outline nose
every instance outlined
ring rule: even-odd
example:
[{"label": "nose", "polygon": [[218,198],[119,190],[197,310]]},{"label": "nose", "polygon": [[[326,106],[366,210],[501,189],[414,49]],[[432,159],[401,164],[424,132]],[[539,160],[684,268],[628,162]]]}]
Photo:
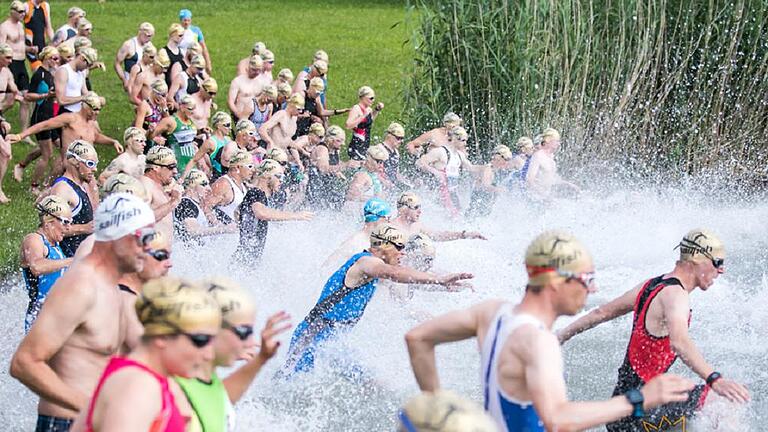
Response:
[{"label": "nose", "polygon": [[211,343],[207,344],[202,350],[202,356],[205,362],[209,363],[212,362],[215,356],[214,345],[212,341]]}]

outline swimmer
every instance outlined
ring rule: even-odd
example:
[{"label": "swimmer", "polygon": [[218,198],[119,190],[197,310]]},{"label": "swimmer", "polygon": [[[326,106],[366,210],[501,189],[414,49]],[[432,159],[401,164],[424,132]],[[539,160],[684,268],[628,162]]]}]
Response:
[{"label": "swimmer", "polygon": [[506,145],[498,145],[493,149],[490,162],[484,165],[479,165],[476,172],[477,176],[470,198],[470,202],[469,207],[466,212],[466,217],[471,218],[482,216],[486,216],[490,214],[497,196],[505,191],[503,184],[505,180],[509,177],[509,172],[510,162],[513,156],[511,151]]},{"label": "swimmer", "polygon": [[587,295],[595,290],[593,265],[590,253],[575,237],[563,231],[547,231],[535,238],[526,250],[525,263],[529,278],[523,300],[517,306],[505,300],[490,300],[460,311],[450,312],[420,325],[409,331],[405,337],[415,377],[422,391],[433,392],[441,388],[436,369],[435,350],[436,345],[477,337],[481,352],[484,405],[502,431],[582,430],[656,407],[664,403],[685,400],[694,384],[687,380],[673,375],[660,375],[643,387],[605,401],[570,402],[567,395],[562,355],[557,338],[549,329],[558,316],[576,314],[583,308]]},{"label": "swimmer", "polygon": [[183,180],[184,193],[179,204],[174,210],[174,230],[177,237],[184,242],[190,242],[195,239],[199,241],[201,237],[209,236],[224,233],[233,233],[237,231],[237,224],[223,225],[211,225],[205,215],[202,205],[211,193],[210,183],[204,172],[193,168]]},{"label": "swimmer", "polygon": [[183,38],[185,31],[184,27],[178,23],[173,23],[169,26],[168,33],[168,40],[166,45],[159,51],[164,51],[169,60],[169,64],[165,72],[165,78],[166,84],[170,87],[172,77],[175,75],[172,73],[174,65],[179,63],[183,69],[187,66],[184,62],[184,53],[179,46]]},{"label": "swimmer", "polygon": [[312,123],[306,134],[298,137],[297,139],[292,142],[288,149],[290,153],[293,163],[298,167],[300,171],[305,172],[309,163],[309,158],[314,147],[321,142],[325,135],[325,130],[322,124],[318,123]]},{"label": "swimmer", "polygon": [[278,96],[277,88],[271,84],[267,84],[263,88],[260,94],[252,100],[252,110],[249,110],[247,117],[253,123],[257,130],[257,139],[260,145],[266,148],[266,141],[263,141],[258,134],[258,129],[272,117],[274,108],[274,104]]},{"label": "swimmer", "polygon": [[[29,116],[31,104],[24,98],[29,90],[30,80],[25,64],[25,56],[27,52],[32,52],[33,48],[25,45],[25,33],[23,21],[25,14],[24,5],[20,0],[16,0],[10,3],[10,9],[8,18],[0,24],[0,44],[10,46],[12,53],[12,59],[8,67],[13,76],[13,81],[19,92],[20,98],[12,93],[4,94],[3,98],[10,99],[10,103],[14,103],[14,99],[19,102],[19,120],[21,129],[28,127],[30,118]],[[37,54],[36,50],[33,54]]]},{"label": "swimmer", "polygon": [[339,210],[343,204],[345,194],[343,182],[347,179],[342,172],[346,169],[355,167],[356,163],[352,161],[342,162],[340,156],[340,150],[345,142],[345,131],[337,125],[330,125],[326,131],[325,138],[311,150],[307,172],[308,181],[307,188],[307,202],[314,208]]},{"label": "swimmer", "polygon": [[398,413],[398,432],[497,432],[498,430],[492,418],[473,402],[450,391],[443,390],[433,393],[425,392],[410,398]]},{"label": "swimmer", "polygon": [[238,120],[243,119],[247,119],[253,108],[253,100],[262,92],[264,85],[259,77],[263,70],[263,61],[260,56],[255,55],[250,58],[246,75],[238,75],[231,81],[227,100],[228,106],[232,113],[234,119]]},{"label": "swimmer", "polygon": [[434,148],[442,147],[447,145],[449,140],[449,131],[455,127],[462,126],[463,122],[459,116],[452,112],[447,112],[442,120],[442,126],[431,130],[424,133],[415,139],[406,144],[407,151],[412,155],[417,157],[427,153]]},{"label": "swimmer", "polygon": [[155,32],[154,26],[148,22],[144,22],[139,25],[137,35],[123,42],[116,55],[114,63],[114,69],[122,83],[125,91],[130,90],[130,78],[133,68],[138,66],[139,62],[139,57],[144,55],[145,46],[150,45]]},{"label": "swimmer", "polygon": [[725,249],[720,239],[710,231],[696,228],[686,234],[678,245],[680,256],[671,272],[646,280],[612,301],[593,310],[557,333],[563,343],[577,334],[633,311],[633,326],[624,361],[619,370],[618,381],[613,395],[621,394],[632,388],[641,386],[660,374],[667,372],[678,357],[705,383],[696,386],[687,400],[682,403],[664,405],[648,411],[641,417],[629,417],[608,425],[608,431],[634,431],[641,426],[641,419],[658,424],[663,416],[676,419],[683,415],[689,418],[703,405],[710,389],[733,402],[744,403],[751,399],[748,390],[742,385],[732,380],[724,378],[704,357],[690,336],[688,329],[691,317],[690,294],[698,288],[706,292],[724,271]]},{"label": "swimmer", "polygon": [[294,331],[285,368],[288,375],[298,372],[307,372],[313,369],[316,351],[325,341],[349,330],[361,319],[366,307],[376,290],[379,279],[387,279],[395,282],[444,285],[449,288],[459,284],[462,280],[471,279],[474,275],[467,273],[459,273],[440,275],[418,271],[400,265],[406,240],[403,232],[393,226],[385,224],[370,233],[370,249],[354,255],[328,279],[316,304]]},{"label": "swimmer", "polygon": [[388,158],[384,163],[383,171],[390,183],[394,185],[399,189],[409,189],[413,187],[407,179],[400,173],[400,153],[399,148],[405,137],[405,132],[403,126],[398,123],[394,122],[389,125],[386,131],[382,145],[388,154]]},{"label": "swimmer", "polygon": [[293,94],[289,99],[286,109],[279,111],[270,117],[258,130],[259,137],[266,143],[266,149],[268,150],[276,146],[286,151],[292,142],[297,129],[297,120],[305,105],[304,97],[299,94]]},{"label": "swimmer", "polygon": [[552,188],[562,186],[576,193],[581,191],[575,184],[565,181],[559,176],[554,156],[560,146],[561,141],[559,131],[549,128],[544,130],[541,137],[541,144],[538,149],[531,157],[530,163],[525,178],[526,187],[531,198],[537,201],[547,200],[552,196]]},{"label": "swimmer", "polygon": [[[313,63],[302,70],[295,79],[293,86],[292,93],[304,94],[313,78],[321,78],[324,82],[324,87],[327,87],[327,82],[326,75],[328,71],[328,64],[327,55],[324,51],[320,50],[314,56]],[[325,98],[321,97],[321,101],[325,104]],[[325,59],[321,57],[325,54]],[[318,56],[321,52],[322,54]]]},{"label": "swimmer", "polygon": [[[232,120],[228,113],[221,111],[217,111],[211,119],[212,134],[197,151],[181,176],[182,179],[186,178],[190,171],[198,165],[203,163],[201,161],[207,156],[212,167],[211,180],[215,182],[219,178],[225,174],[222,162],[224,148],[233,141],[229,137],[232,130]],[[231,153],[227,156],[231,157]]]},{"label": "swimmer", "polygon": [[169,91],[167,98],[169,105],[178,104],[184,95],[191,95],[200,91],[201,85],[204,79],[203,72],[206,66],[205,60],[202,55],[197,54],[192,57],[188,66],[173,76],[169,87]]},{"label": "swimmer", "polygon": [[393,214],[390,204],[383,199],[374,197],[369,199],[363,207],[362,217],[363,221],[363,226],[344,241],[323,263],[322,268],[330,270],[337,268],[345,260],[350,256],[361,250],[365,249],[370,243],[370,236],[372,232],[382,225],[389,223],[390,219]]},{"label": "swimmer", "polygon": [[421,215],[421,202],[420,197],[413,192],[408,191],[401,194],[397,202],[398,215],[391,223],[402,230],[410,237],[415,235],[424,234],[430,237],[432,240],[441,242],[465,239],[472,239],[487,240],[481,233],[473,231],[438,231],[424,227],[419,220]]},{"label": "swimmer", "polygon": [[54,195],[50,195],[41,199],[35,206],[38,213],[39,223],[36,231],[25,236],[22,241],[20,257],[22,273],[30,301],[25,315],[24,330],[28,333],[40,310],[50,289],[72,263],[72,258],[67,258],[59,245],[72,222],[72,214],[68,203],[61,197]]},{"label": "swimmer", "polygon": [[367,86],[363,86],[358,91],[359,103],[351,108],[344,126],[352,131],[352,137],[348,147],[348,155],[350,159],[363,160],[370,145],[371,129],[375,120],[384,107],[384,104],[380,102],[374,106],[375,98],[375,94],[372,88]]},{"label": "swimmer", "polygon": [[284,83],[288,85],[292,84],[294,79],[294,75],[292,71],[288,68],[284,68],[279,71],[277,79],[272,83],[277,87],[279,84]]},{"label": "swimmer", "polygon": [[[134,69],[131,74],[136,73],[129,91],[129,98],[134,105],[140,106],[142,101],[149,101],[152,96],[157,97],[157,91],[153,94],[155,80],[161,80],[165,86],[162,97],[162,105],[167,108],[167,94],[168,86],[165,80],[165,74],[170,67],[171,62],[166,51],[155,49],[156,53],[154,56],[145,53],[144,57],[152,56],[153,60],[146,66],[140,63],[139,67]],[[161,101],[155,101],[154,105],[159,105]]]},{"label": "swimmer", "polygon": [[200,91],[191,95],[195,103],[195,108],[192,113],[191,117],[199,133],[197,140],[201,142],[209,137],[211,133],[209,126],[209,120],[211,116],[211,110],[216,106],[214,99],[218,92],[218,83],[213,77],[206,77],[200,85]]},{"label": "swimmer", "polygon": [[58,29],[57,29],[53,38],[50,44],[50,46],[56,47],[61,43],[76,36],[79,20],[86,17],[86,12],[80,8],[75,6],[68,9],[67,14],[67,22]]},{"label": "swimmer", "polygon": [[153,141],[155,137],[165,136],[166,140],[164,145],[170,148],[174,151],[179,171],[184,172],[186,166],[194,156],[197,150],[197,146],[194,141],[197,134],[197,129],[191,117],[196,108],[196,104],[194,100],[191,96],[187,95],[180,99],[177,113],[164,118],[158,123],[154,129],[149,132],[148,139]]},{"label": "swimmer", "polygon": [[124,302],[117,284],[122,275],[142,270],[148,246],[154,235],[154,216],[148,205],[134,195],[117,193],[107,197],[97,210],[95,216],[95,243],[90,254],[73,264],[56,282],[48,294],[43,307],[29,333],[21,342],[11,361],[10,374],[39,396],[37,431],[67,431],[79,411],[87,409],[89,398],[97,385],[99,376],[110,359],[123,344],[124,331],[127,325],[126,316],[122,313]]},{"label": "swimmer", "polygon": [[[166,98],[168,90],[167,86],[162,78],[158,78],[150,85],[151,93],[147,98],[139,102],[136,111],[136,116],[134,122],[134,127],[141,128],[146,131],[146,136],[150,136],[159,123],[169,115],[169,109]],[[155,145],[164,145],[166,140],[163,136],[157,135],[151,139],[149,148]]]},{"label": "swimmer", "polygon": [[130,127],[125,130],[123,137],[126,151],[116,157],[99,176],[99,182],[102,184],[111,176],[118,173],[125,173],[138,179],[144,174],[146,163],[146,158],[144,151],[147,142],[145,132],[142,128]]},{"label": "swimmer", "polygon": [[206,72],[209,76],[212,72],[212,64],[207,45],[202,31],[200,27],[192,24],[192,12],[188,9],[181,9],[179,15],[180,23],[185,30],[181,41],[179,45],[182,51],[190,49],[190,47],[196,44],[200,46],[200,52],[203,56],[207,65]]},{"label": "swimmer", "polygon": [[78,418],[78,423],[72,428],[90,431],[110,431],[115,430],[185,432],[187,424],[177,405],[177,398],[183,398],[182,394],[174,394],[171,376],[191,377],[203,365],[212,361],[214,352],[212,343],[221,326],[221,313],[218,305],[209,294],[197,285],[172,277],[164,277],[146,282],[135,304],[136,316],[145,329],[140,343],[128,356],[114,356],[107,364],[92,395],[85,417]]},{"label": "swimmer", "polygon": [[240,149],[229,158],[227,174],[222,176],[212,184],[212,190],[203,204],[204,212],[211,226],[219,223],[230,224],[235,221],[235,212],[243,201],[247,190],[246,182],[253,176],[255,167],[252,154],[247,151]]},{"label": "swimmer", "polygon": [[176,159],[174,153],[168,147],[155,146],[147,153],[145,174],[139,179],[145,188],[149,197],[149,204],[152,208],[157,222],[156,230],[164,232],[169,238],[173,238],[173,210],[181,201],[182,190],[176,183],[174,178],[178,172]]},{"label": "swimmer", "polygon": [[345,207],[349,210],[358,206],[360,202],[364,202],[371,198],[384,196],[383,167],[389,155],[382,145],[375,145],[367,149],[365,161],[352,178],[347,190],[345,200]]},{"label": "swimmer", "polygon": [[248,73],[249,65],[253,56],[257,56],[261,57],[261,54],[267,50],[266,46],[262,41],[258,41],[254,43],[252,50],[251,55],[242,59],[238,62],[237,69],[237,75],[247,75]]},{"label": "swimmer", "polygon": [[[213,361],[205,363],[191,378],[175,377],[175,381],[179,384],[190,406],[191,423],[199,423],[200,428],[192,430],[201,430],[209,432],[222,432],[235,429],[236,424],[233,405],[242,398],[264,365],[276,354],[281,343],[275,338],[290,328],[288,313],[281,311],[269,317],[261,334],[260,349],[256,355],[249,354],[256,345],[253,337],[256,314],[256,307],[248,292],[231,281],[219,278],[202,282],[203,287],[216,300],[222,315],[222,327],[213,342],[214,356]],[[232,367],[236,360],[247,359],[245,363],[224,378],[218,378],[217,367]]]}]

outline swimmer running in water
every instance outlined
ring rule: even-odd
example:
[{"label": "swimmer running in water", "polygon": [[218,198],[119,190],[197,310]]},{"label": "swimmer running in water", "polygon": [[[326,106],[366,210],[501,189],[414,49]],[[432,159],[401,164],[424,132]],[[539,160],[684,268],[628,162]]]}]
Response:
[{"label": "swimmer running in water", "polygon": [[472,239],[487,240],[481,233],[473,231],[436,231],[423,226],[420,221],[421,213],[421,201],[419,196],[413,192],[408,191],[401,194],[397,202],[398,216],[391,222],[396,226],[405,232],[409,238],[415,235],[422,234],[428,235],[432,240],[441,242],[465,239]]},{"label": "swimmer running in water", "polygon": [[530,197],[536,201],[545,201],[551,198],[554,187],[563,187],[577,193],[581,190],[573,183],[563,180],[557,172],[557,165],[554,158],[555,154],[560,147],[561,139],[559,132],[553,128],[549,128],[544,130],[541,136],[541,144],[536,152],[531,156],[529,165],[525,177],[526,186]]},{"label": "swimmer running in water", "polygon": [[461,280],[470,279],[474,276],[468,273],[459,273],[440,275],[414,270],[400,265],[406,240],[403,232],[394,226],[384,224],[370,234],[370,248],[354,255],[328,279],[316,304],[295,330],[290,345],[285,371],[289,375],[298,372],[308,372],[314,368],[316,351],[327,341],[354,327],[361,318],[376,290],[379,279],[386,279],[403,283],[435,284],[462,289]]},{"label": "swimmer running in water", "polygon": [[522,431],[539,432],[561,430],[583,430],[631,415],[637,415],[664,403],[684,401],[694,384],[680,377],[660,374],[640,389],[628,389],[627,393],[604,401],[570,402],[567,395],[562,355],[557,338],[550,329],[557,317],[576,314],[583,308],[587,295],[595,290],[592,258],[586,248],[571,234],[560,231],[548,231],[538,236],[529,246],[525,255],[528,282],[523,300],[517,306],[505,300],[489,300],[464,310],[450,312],[418,326],[405,334],[415,378],[422,390],[432,392],[440,389],[434,350],[437,345],[477,337],[481,352],[484,405],[503,432]]},{"label": "swimmer running in water", "polygon": [[[691,338],[688,331],[691,315],[689,295],[698,288],[706,292],[717,277],[724,272],[725,248],[718,237],[706,229],[693,229],[679,242],[680,256],[671,272],[646,280],[612,301],[593,310],[580,318],[558,333],[560,341],[564,342],[576,335],[603,323],[633,311],[633,326],[625,358],[619,370],[618,382],[614,390],[614,395],[624,393],[629,389],[640,386],[669,369],[678,357],[706,383],[695,386],[687,401],[662,406],[648,411],[642,420],[658,425],[664,415],[673,420],[685,416],[689,419],[704,403],[710,388],[718,394],[733,402],[747,402],[750,397],[748,390],[741,384],[725,378],[708,363]],[[629,418],[607,425],[609,431],[637,431],[641,426],[641,418]]]},{"label": "swimmer running in water", "polygon": [[374,197],[368,200],[363,207],[363,226],[344,241],[324,262],[322,266],[323,270],[329,270],[337,268],[346,259],[357,252],[364,249],[369,245],[371,232],[375,230],[380,226],[389,222],[393,213],[390,204],[383,199]]}]

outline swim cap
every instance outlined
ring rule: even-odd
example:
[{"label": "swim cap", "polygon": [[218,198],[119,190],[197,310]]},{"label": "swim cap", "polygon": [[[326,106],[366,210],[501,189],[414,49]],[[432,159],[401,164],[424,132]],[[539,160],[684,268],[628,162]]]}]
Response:
[{"label": "swim cap", "polygon": [[[96,50],[92,48],[88,47],[80,49],[78,49],[77,40],[76,38],[75,43],[75,50],[78,54],[83,56],[88,64],[91,65],[98,61],[98,55]],[[87,40],[87,38],[81,38]]]},{"label": "swim cap", "polygon": [[330,125],[326,131],[326,139],[331,138],[342,139],[340,140],[345,141],[345,132],[340,126],[336,125]]},{"label": "swim cap", "polygon": [[397,138],[403,138],[405,137],[405,133],[404,128],[401,124],[396,122],[392,122],[388,127],[386,131],[386,133],[390,134]]},{"label": "swim cap", "polygon": [[94,241],[112,241],[117,240],[140,229],[155,224],[154,213],[147,203],[137,196],[126,193],[113,193],[108,196],[97,208],[94,214]]},{"label": "swim cap", "polygon": [[155,32],[155,28],[154,27],[151,23],[147,22],[144,22],[139,25],[138,30],[139,31],[148,34],[152,36]]},{"label": "swim cap", "polygon": [[543,131],[541,135],[542,139],[542,141],[545,141],[550,138],[558,140],[561,139],[560,133],[556,130],[552,128],[548,128]]},{"label": "swim cap", "polygon": [[329,62],[329,58],[327,53],[323,50],[317,50],[314,55],[313,59],[315,60],[319,60],[323,61],[327,63]]},{"label": "swim cap", "polygon": [[107,196],[114,193],[125,193],[135,195],[145,202],[149,200],[149,196],[141,181],[134,177],[124,173],[118,173],[111,176],[106,180],[102,189],[102,195]]},{"label": "swim cap", "polygon": [[4,43],[0,43],[0,55],[6,56],[14,54],[13,53],[12,49],[8,44]]},{"label": "swim cap", "polygon": [[420,197],[415,193],[411,191],[407,191],[402,193],[398,199],[397,204],[398,208],[401,207],[407,207],[413,209],[420,205]]},{"label": "swim cap", "polygon": [[172,240],[164,231],[159,230],[154,233],[153,239],[147,244],[151,250],[166,249],[170,249]]},{"label": "swim cap", "polygon": [[378,161],[383,161],[387,160],[389,156],[388,152],[383,145],[379,144],[374,146],[369,147],[367,151],[367,155]]},{"label": "swim cap", "polygon": [[91,22],[85,18],[81,18],[78,22],[78,27],[77,25],[78,30],[92,30],[93,27]]},{"label": "swim cap", "polygon": [[369,199],[365,204],[363,208],[363,217],[365,222],[375,222],[382,218],[386,218],[392,216],[392,209],[389,203],[380,198],[375,197]]},{"label": "swim cap", "polygon": [[177,163],[174,151],[169,148],[161,146],[153,146],[148,152],[146,156],[146,163],[150,165],[162,166],[166,167]]},{"label": "swim cap", "polygon": [[591,255],[581,242],[568,232],[556,230],[549,230],[536,237],[526,250],[525,263],[529,277],[528,286],[542,286],[557,276],[557,271],[574,272],[582,271],[584,267],[593,264]]},{"label": "swim cap", "polygon": [[284,80],[288,82],[292,82],[294,78],[294,76],[291,70],[287,68],[283,68],[278,74],[278,78]]},{"label": "swim cap", "polygon": [[184,188],[186,189],[197,186],[208,186],[210,183],[205,173],[198,169],[192,169],[184,180],[183,183]]},{"label": "swim cap", "polygon": [[151,280],[145,283],[136,301],[135,306],[137,317],[144,327],[144,336],[152,336],[173,335],[182,332],[192,332],[201,327],[209,326],[219,328],[221,324],[221,314],[220,309],[214,298],[199,285],[171,276],[167,276]]},{"label": "swim cap", "polygon": [[448,137],[452,139],[463,140],[464,140],[468,139],[468,135],[466,131],[463,127],[459,126],[455,126],[450,129],[448,133]]},{"label": "swim cap", "polygon": [[456,114],[454,112],[448,111],[444,116],[442,120],[444,126],[461,126],[463,122],[461,118]]},{"label": "swim cap", "polygon": [[278,161],[276,162],[283,163],[288,162],[288,156],[286,151],[281,148],[277,147],[273,147],[270,151],[269,150],[264,158]]},{"label": "swim cap", "polygon": [[179,13],[179,19],[191,19],[192,17],[192,12],[188,9],[181,9]]},{"label": "swim cap", "polygon": [[680,249],[680,261],[701,262],[710,261],[714,259],[725,259],[725,250],[724,245],[720,239],[713,233],[707,229],[697,228],[687,233],[678,245]]},{"label": "swim cap", "polygon": [[519,152],[523,152],[528,149],[532,149],[534,146],[534,144],[530,137],[526,137],[524,136],[519,138],[516,143],[516,147]]},{"label": "swim cap", "polygon": [[11,10],[24,10],[24,6],[22,2],[18,0],[15,0],[11,2],[10,7]]},{"label": "swim cap", "polygon": [[237,122],[235,129],[235,133],[236,135],[242,132],[256,129],[254,123],[247,119],[242,119]]},{"label": "swim cap", "polygon": [[73,157],[70,155],[75,155],[83,159],[89,159],[93,160],[98,161],[98,156],[96,150],[90,142],[83,140],[77,139],[69,144],[67,148],[68,157]]},{"label": "swim cap", "polygon": [[194,55],[201,54],[202,54],[202,46],[196,41],[190,45],[186,48],[187,52],[187,54],[190,58],[191,59]]},{"label": "swim cap", "polygon": [[232,118],[228,113],[221,111],[217,111],[211,118],[211,123],[214,128],[221,124],[229,124],[231,128]]},{"label": "swim cap", "polygon": [[493,150],[492,155],[499,155],[502,159],[507,160],[508,160],[512,159],[512,153],[511,151],[507,146],[503,145],[497,145]]},{"label": "swim cap", "polygon": [[223,277],[217,277],[202,281],[203,287],[216,301],[220,308],[222,318],[224,322],[231,322],[239,320],[252,320],[256,310],[255,304],[250,294],[243,288],[233,281]]},{"label": "swim cap", "polygon": [[180,106],[183,106],[190,110],[194,110],[196,108],[196,104],[195,101],[191,95],[187,94],[180,98],[179,103]]},{"label": "swim cap", "polygon": [[267,84],[262,90],[262,94],[266,94],[269,98],[273,100],[277,98],[278,94],[278,90],[277,89],[274,85],[270,84]]},{"label": "swim cap", "polygon": [[201,85],[206,92],[209,93],[217,93],[218,91],[218,84],[216,80],[212,77],[208,76],[201,84]]},{"label": "swim cap", "polygon": [[288,101],[288,105],[298,109],[303,109],[305,106],[305,100],[304,96],[298,93],[292,94]]},{"label": "swim cap", "polygon": [[404,249],[406,240],[403,232],[398,228],[393,225],[385,224],[376,228],[370,235],[370,239],[371,247],[381,247],[387,244],[389,244],[400,250]]},{"label": "swim cap", "polygon": [[249,61],[249,66],[255,69],[263,69],[263,62],[262,58],[258,55],[252,55]]},{"label": "swim cap", "polygon": [[368,97],[375,97],[375,94],[372,88],[368,86],[363,86],[359,88],[358,92],[358,96],[359,98]]},{"label": "swim cap", "polygon": [[252,50],[252,54],[255,55],[260,55],[265,49],[266,51],[266,46],[263,42],[259,41],[258,41],[254,43]]},{"label": "swim cap", "polygon": [[200,69],[204,69],[206,66],[206,62],[203,56],[198,54],[191,58],[190,65],[196,68]]},{"label": "swim cap", "polygon": [[[67,13],[68,17],[73,17],[78,15],[82,15],[82,17],[86,17],[86,12],[82,9],[76,6],[74,7],[69,8]],[[18,1],[14,1],[11,6],[13,9],[13,3],[22,3]]]},{"label": "swim cap", "polygon": [[35,207],[41,217],[47,215],[52,216],[61,220],[67,220],[71,222],[72,217],[72,213],[68,203],[65,199],[57,195],[48,195],[39,200],[36,204]]},{"label": "swim cap", "polygon": [[145,138],[146,140],[146,135],[143,129],[131,126],[126,129],[124,133],[124,142],[127,142],[136,138]]},{"label": "swim cap", "polygon": [[322,75],[324,75],[327,73],[328,69],[328,65],[326,61],[321,60],[317,60],[313,63],[313,67]]},{"label": "swim cap", "polygon": [[147,42],[144,46],[142,50],[142,54],[149,56],[156,56],[157,54],[157,49],[151,42]]},{"label": "swim cap", "polygon": [[97,111],[103,108],[102,98],[98,94],[94,92],[89,92],[82,101],[85,104],[95,111]]},{"label": "swim cap", "polygon": [[315,77],[311,79],[309,84],[309,88],[313,89],[320,93],[324,92],[325,86],[323,79],[319,77]]},{"label": "swim cap", "polygon": [[265,49],[260,55],[263,61],[266,62],[274,62],[275,58],[273,53],[269,50]]},{"label": "swim cap", "polygon": [[[160,78],[152,82],[151,86],[150,86],[152,91],[159,95],[163,96],[167,95],[167,93],[169,90],[167,85],[164,79]],[[158,56],[159,58],[159,53]]]},{"label": "swim cap", "polygon": [[310,126],[309,130],[309,134],[314,135],[318,137],[323,137],[325,134],[325,130],[322,124],[320,123],[312,123]]},{"label": "swim cap", "polygon": [[410,254],[425,255],[434,257],[436,254],[436,250],[433,242],[429,236],[425,234],[416,234],[410,237],[406,244],[405,251]]},{"label": "swim cap", "polygon": [[168,35],[170,37],[172,37],[177,34],[182,35],[185,31],[184,27],[180,24],[178,23],[173,23],[169,26]]},{"label": "swim cap", "polygon": [[270,175],[275,175],[279,176],[283,174],[284,170],[282,166],[276,161],[272,159],[264,159],[258,167],[257,166],[256,175],[259,177],[266,177]]},{"label": "swim cap", "polygon": [[170,67],[170,58],[167,52],[164,48],[158,51],[158,52],[155,59],[155,63],[161,67],[166,68]]},{"label": "swim cap", "polygon": [[408,400],[400,412],[398,430],[404,432],[494,432],[498,430],[493,419],[474,403],[450,391],[441,390],[434,393],[425,392]]},{"label": "swim cap", "polygon": [[284,97],[288,98],[290,97],[292,93],[292,89],[290,85],[288,83],[284,82],[279,82],[277,85],[277,89],[278,95],[284,96]]},{"label": "swim cap", "polygon": [[64,44],[59,44],[56,48],[58,49],[59,53],[62,57],[68,57],[74,55],[74,47],[70,45]]},{"label": "swim cap", "polygon": [[229,167],[232,168],[238,166],[244,166],[249,164],[253,165],[253,155],[249,152],[242,149],[238,149],[229,159]]}]

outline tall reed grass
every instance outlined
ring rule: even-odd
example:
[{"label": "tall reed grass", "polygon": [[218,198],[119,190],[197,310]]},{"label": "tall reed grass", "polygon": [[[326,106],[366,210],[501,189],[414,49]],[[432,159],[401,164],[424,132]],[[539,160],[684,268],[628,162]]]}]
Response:
[{"label": "tall reed grass", "polygon": [[411,0],[408,21],[416,59],[404,93],[410,125],[418,130],[434,126],[445,111],[451,109],[462,115],[471,133],[476,151],[483,152],[498,143],[512,144],[520,135],[533,135],[549,125],[564,133],[564,158],[572,165],[585,165],[592,160],[617,160],[641,174],[695,174],[715,170],[737,179],[766,179],[768,104],[768,1],[592,0]]}]

